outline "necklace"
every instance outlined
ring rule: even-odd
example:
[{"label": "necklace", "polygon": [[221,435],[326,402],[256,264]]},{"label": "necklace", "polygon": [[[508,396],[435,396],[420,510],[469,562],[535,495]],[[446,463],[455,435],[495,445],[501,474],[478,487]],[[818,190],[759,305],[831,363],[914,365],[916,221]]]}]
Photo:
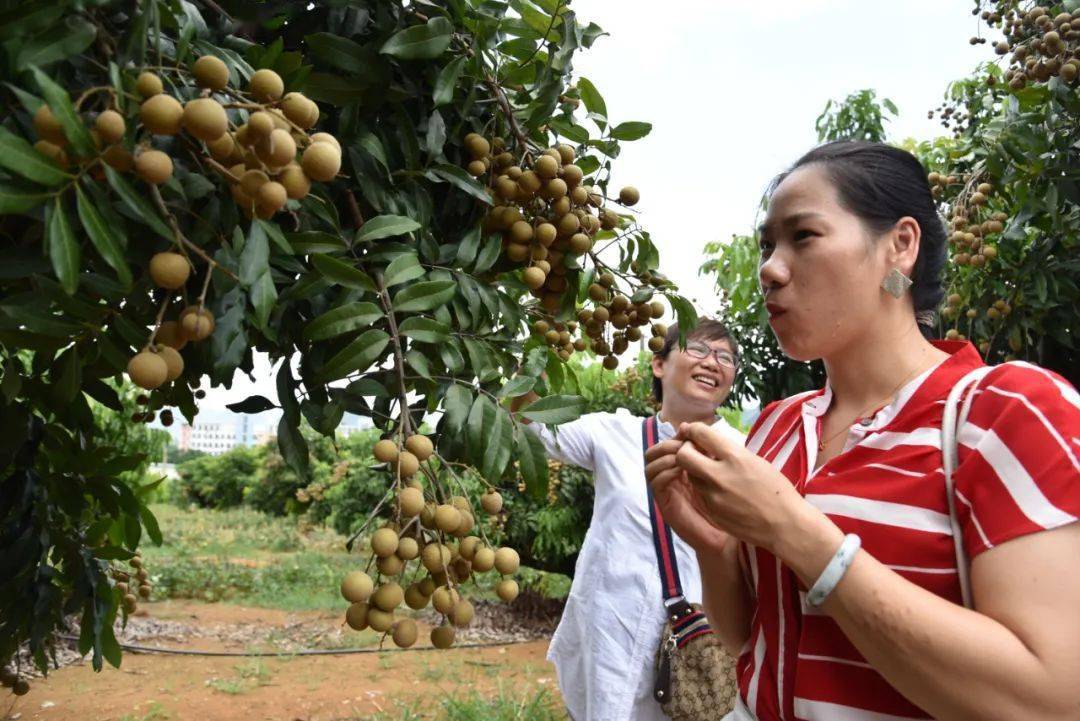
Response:
[{"label": "necklace", "polygon": [[[877,401],[855,416],[850,423],[849,423],[840,430],[824,439],[819,439],[818,446],[818,453],[823,452],[828,444],[843,433],[848,432],[857,420],[865,417],[868,413],[876,408],[880,408],[883,404],[881,401]],[[906,383],[920,373],[922,369],[918,369],[904,378],[883,400],[894,400],[897,393]]]}]

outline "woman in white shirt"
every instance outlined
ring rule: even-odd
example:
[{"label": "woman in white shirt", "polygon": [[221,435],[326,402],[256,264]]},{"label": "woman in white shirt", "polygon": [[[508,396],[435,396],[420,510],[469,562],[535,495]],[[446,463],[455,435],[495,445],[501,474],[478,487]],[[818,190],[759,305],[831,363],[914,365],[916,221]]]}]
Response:
[{"label": "woman in white shirt", "polygon": [[[558,427],[557,434],[538,424],[528,426],[542,440],[550,457],[594,472],[595,496],[592,519],[575,567],[574,577],[562,618],[549,647],[548,658],[555,665],[561,694],[574,721],[640,721],[666,718],[652,695],[655,656],[666,619],[648,509],[642,445],[642,419],[621,408],[617,413],[592,413]],[[670,439],[681,422],[701,421],[743,443],[745,437],[715,413],[730,393],[737,366],[737,346],[724,325],[716,320],[704,320],[688,333],[685,350],[678,347],[679,329],[673,324],[652,363],[654,394],[662,404],[658,415],[660,440]],[[700,575],[694,551],[676,536],[675,550],[686,601],[701,603]]]}]

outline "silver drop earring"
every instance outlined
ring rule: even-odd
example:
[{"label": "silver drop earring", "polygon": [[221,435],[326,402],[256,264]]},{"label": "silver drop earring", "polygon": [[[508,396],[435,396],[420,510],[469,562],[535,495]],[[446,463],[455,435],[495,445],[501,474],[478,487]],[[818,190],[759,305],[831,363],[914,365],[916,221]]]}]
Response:
[{"label": "silver drop earring", "polygon": [[881,285],[884,290],[897,299],[901,298],[908,288],[912,287],[913,281],[898,269],[894,267],[884,279]]}]

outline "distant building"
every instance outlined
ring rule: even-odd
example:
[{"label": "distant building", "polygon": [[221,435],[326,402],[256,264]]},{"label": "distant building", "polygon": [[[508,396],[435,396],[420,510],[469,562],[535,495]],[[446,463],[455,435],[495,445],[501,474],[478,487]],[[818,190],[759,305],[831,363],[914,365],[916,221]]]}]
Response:
[{"label": "distant building", "polygon": [[213,422],[197,422],[192,426],[185,424],[180,428],[179,440],[177,445],[180,450],[196,450],[204,452],[210,455],[220,455],[241,444],[238,434],[237,426],[231,423]]}]

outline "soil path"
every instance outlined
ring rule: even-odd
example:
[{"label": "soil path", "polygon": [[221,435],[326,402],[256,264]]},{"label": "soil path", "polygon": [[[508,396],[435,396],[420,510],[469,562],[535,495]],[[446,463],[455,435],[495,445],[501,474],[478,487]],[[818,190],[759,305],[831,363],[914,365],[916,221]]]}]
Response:
[{"label": "soil path", "polygon": [[[30,693],[12,703],[8,695],[0,709],[9,719],[61,721],[300,721],[328,721],[362,719],[381,710],[396,720],[420,698],[419,708],[436,709],[440,696],[502,691],[518,699],[546,689],[558,699],[553,667],[545,660],[546,639],[513,645],[483,648],[272,658],[174,656],[125,652],[121,670],[109,666],[95,674],[88,663],[53,670],[47,679],[32,680]],[[257,649],[315,647],[352,647],[373,643],[371,634],[341,633],[341,615],[313,612],[288,612],[228,605],[171,601],[142,604],[132,632],[121,641],[156,647],[240,651]],[[423,627],[417,648],[428,646],[428,627]]]}]

